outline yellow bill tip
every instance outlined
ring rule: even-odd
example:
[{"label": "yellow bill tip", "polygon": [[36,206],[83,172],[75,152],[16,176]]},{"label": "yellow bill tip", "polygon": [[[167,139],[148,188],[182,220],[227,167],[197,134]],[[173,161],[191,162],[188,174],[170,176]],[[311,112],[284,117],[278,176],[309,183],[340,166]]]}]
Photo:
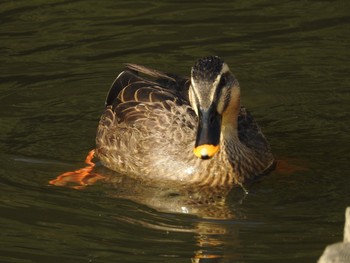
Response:
[{"label": "yellow bill tip", "polygon": [[214,154],[218,151],[219,147],[219,145],[203,144],[205,145],[201,145],[194,148],[194,154],[199,158],[204,159],[208,159],[214,156]]}]

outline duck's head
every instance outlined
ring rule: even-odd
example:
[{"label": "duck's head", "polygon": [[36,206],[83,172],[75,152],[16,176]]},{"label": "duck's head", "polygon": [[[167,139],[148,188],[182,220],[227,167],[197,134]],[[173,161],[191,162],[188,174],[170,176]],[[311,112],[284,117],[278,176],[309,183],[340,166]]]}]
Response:
[{"label": "duck's head", "polygon": [[201,159],[208,159],[214,156],[219,149],[220,141],[220,136],[236,136],[237,132],[237,119],[240,107],[240,90],[238,82],[235,77],[230,71],[228,65],[217,56],[199,59],[192,68],[191,75],[191,84],[189,90],[189,99],[192,107],[197,115],[199,120],[196,140],[194,150],[194,154]]}]

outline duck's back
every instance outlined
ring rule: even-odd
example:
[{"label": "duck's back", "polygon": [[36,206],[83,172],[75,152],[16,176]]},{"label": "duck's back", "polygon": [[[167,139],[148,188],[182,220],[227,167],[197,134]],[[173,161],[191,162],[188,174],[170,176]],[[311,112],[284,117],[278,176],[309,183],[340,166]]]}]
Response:
[{"label": "duck's back", "polygon": [[[188,180],[183,177],[195,172],[188,159],[193,157],[192,152],[197,122],[197,117],[189,105],[186,96],[189,84],[187,79],[175,76],[171,76],[135,65],[129,65],[127,70],[123,71],[113,83],[106,99],[106,108],[101,118],[96,139],[96,153],[104,165],[113,170],[133,175],[141,175],[145,178],[153,179]],[[156,79],[152,80],[140,76],[139,71]]]}]

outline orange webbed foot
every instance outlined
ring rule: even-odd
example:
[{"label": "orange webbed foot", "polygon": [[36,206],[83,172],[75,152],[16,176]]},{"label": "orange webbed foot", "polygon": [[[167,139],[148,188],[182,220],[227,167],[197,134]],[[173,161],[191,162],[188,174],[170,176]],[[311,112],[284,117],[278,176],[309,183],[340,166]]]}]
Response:
[{"label": "orange webbed foot", "polygon": [[89,165],[72,172],[66,172],[60,175],[55,179],[49,181],[49,184],[57,186],[65,186],[76,189],[81,189],[96,182],[105,178],[105,177],[97,173],[92,172],[93,168],[95,167],[95,163],[92,162],[93,157],[94,159],[95,150],[91,150],[88,154],[85,160],[85,163]]},{"label": "orange webbed foot", "polygon": [[297,172],[307,171],[309,170],[308,165],[300,160],[292,158],[282,158],[277,160],[276,169],[276,171],[282,174],[289,175],[293,174]]}]

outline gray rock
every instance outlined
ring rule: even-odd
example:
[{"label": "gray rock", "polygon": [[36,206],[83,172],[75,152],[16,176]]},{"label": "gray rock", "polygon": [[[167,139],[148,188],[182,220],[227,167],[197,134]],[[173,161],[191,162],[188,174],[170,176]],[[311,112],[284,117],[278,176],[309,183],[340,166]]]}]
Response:
[{"label": "gray rock", "polygon": [[337,243],[327,246],[325,250],[319,260],[318,263],[350,263],[350,208],[349,206],[346,210],[345,218],[344,235],[344,242]]},{"label": "gray rock", "polygon": [[344,242],[346,243],[350,243],[350,208],[349,206],[346,210],[346,220],[344,230]]},{"label": "gray rock", "polygon": [[350,263],[350,243],[336,243],[331,245],[327,246],[323,254],[319,260],[318,263]]}]

